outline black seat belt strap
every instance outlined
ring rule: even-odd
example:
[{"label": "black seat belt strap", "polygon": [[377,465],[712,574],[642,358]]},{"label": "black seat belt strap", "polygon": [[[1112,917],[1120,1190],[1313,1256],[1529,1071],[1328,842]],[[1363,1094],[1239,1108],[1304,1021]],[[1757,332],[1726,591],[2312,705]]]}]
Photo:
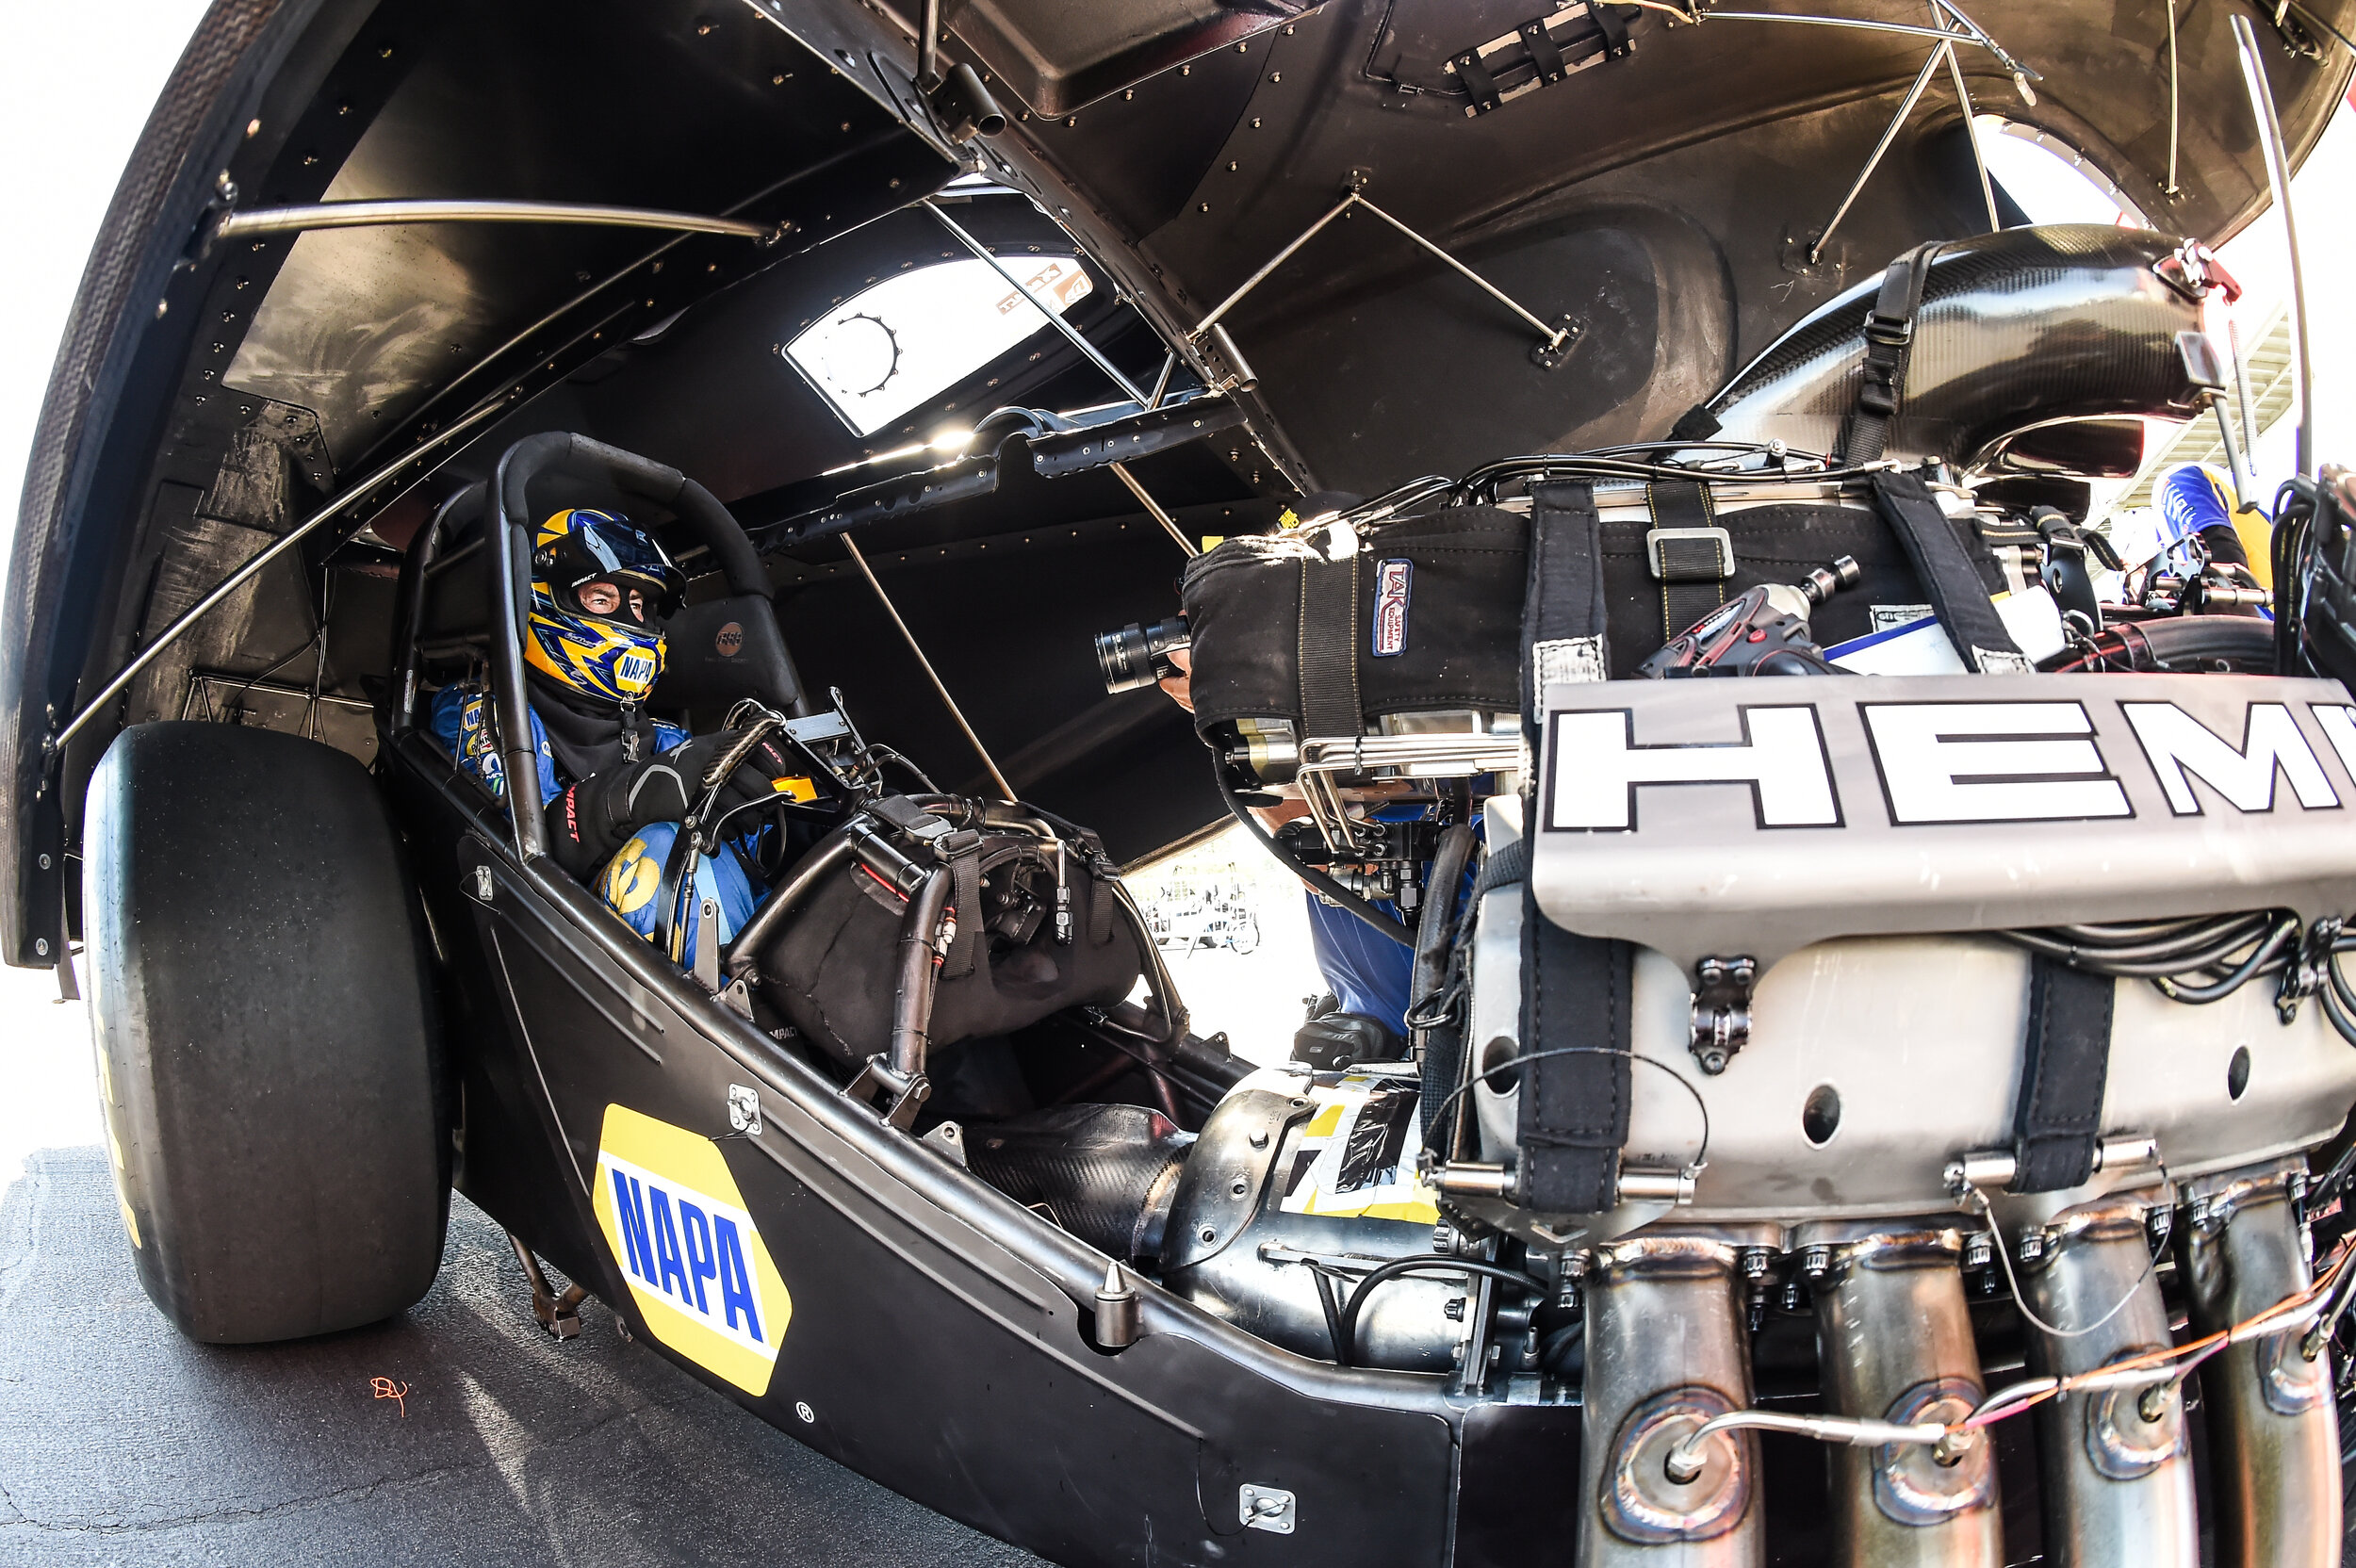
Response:
[{"label": "black seat belt strap", "polygon": [[656,929],[654,936],[657,948],[676,963],[688,964],[694,956],[686,951],[686,923],[681,901],[693,895],[698,858],[694,825],[692,821],[676,824],[674,840],[664,858],[656,891]]},{"label": "black seat belt strap", "polygon": [[1301,563],[1298,657],[1304,737],[1356,737],[1365,730],[1358,678],[1358,554],[1354,551],[1340,561],[1311,559]]},{"label": "black seat belt strap", "polygon": [[1921,304],[1929,266],[1942,245],[1935,241],[1918,245],[1890,262],[1866,323],[1866,346],[1857,409],[1853,412],[1844,433],[1841,456],[1844,466],[1855,466],[1882,458],[1891,422],[1902,400],[1916,315]]},{"label": "black seat belt strap", "polygon": [[1660,587],[1663,644],[1687,630],[1726,602],[1726,584],[1735,568],[1729,533],[1718,524],[1708,485],[1687,482],[1659,482],[1647,486],[1653,525],[1646,536],[1647,564]]},{"label": "black seat belt strap", "polygon": [[1990,674],[2028,673],[2032,668],[1991,602],[1988,586],[1924,482],[1914,473],[1880,472],[1871,477],[1876,506],[1897,533],[1939,623],[1956,647],[1967,671]]},{"label": "black seat belt strap", "polygon": [[[1517,1132],[1522,1205],[1543,1213],[1598,1213],[1615,1206],[1621,1149],[1627,1140],[1630,1092],[1629,1027],[1633,949],[1627,942],[1583,937],[1560,928],[1543,915],[1524,877],[1520,1054],[1530,1058],[1521,1070]],[[1522,678],[1527,724],[1543,724],[1545,693],[1549,683],[1603,681],[1609,675],[1600,524],[1592,491],[1581,483],[1540,484],[1533,490]],[[1503,851],[1492,860],[1499,877],[1528,861],[1526,849],[1519,858]],[[1529,813],[1533,835],[1543,813]],[[1545,1052],[1567,1048],[1574,1054],[1547,1056]]]},{"label": "black seat belt strap", "polygon": [[1533,728],[1539,721],[1546,685],[1560,681],[1600,681],[1608,678],[1600,525],[1591,488],[1582,484],[1542,484],[1533,491],[1527,590],[1524,613],[1521,679],[1525,724]]},{"label": "black seat belt strap", "polygon": [[[1628,1137],[1631,1086],[1630,1045],[1633,949],[1628,942],[1577,935],[1548,922],[1537,906],[1533,882],[1524,882],[1521,1052],[1533,1058],[1522,1069],[1517,1124],[1520,1205],[1539,1213],[1600,1213],[1615,1206],[1621,1151]],[[1544,1052],[1574,1047],[1578,1054],[1547,1057]]]},{"label": "black seat belt strap", "polygon": [[2041,955],[2032,959],[2026,1042],[2015,1124],[2015,1172],[2010,1190],[2021,1193],[2059,1191],[2084,1184],[2095,1172],[2110,1049],[2116,980],[2085,972]]},{"label": "black seat belt strap", "polygon": [[942,980],[961,979],[974,972],[983,948],[980,859],[981,837],[970,829],[955,833],[941,841],[940,849],[952,873],[951,915],[954,934],[938,975]]}]

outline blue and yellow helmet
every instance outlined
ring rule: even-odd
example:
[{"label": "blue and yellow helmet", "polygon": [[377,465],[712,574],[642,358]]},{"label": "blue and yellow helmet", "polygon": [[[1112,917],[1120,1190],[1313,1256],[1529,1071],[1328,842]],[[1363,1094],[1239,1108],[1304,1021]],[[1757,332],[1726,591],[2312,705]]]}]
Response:
[{"label": "blue and yellow helmet", "polygon": [[652,538],[615,514],[577,507],[552,514],[538,530],[532,554],[532,603],[528,618],[527,663],[584,695],[618,703],[643,701],[663,667],[663,626],[679,608],[685,579]]}]

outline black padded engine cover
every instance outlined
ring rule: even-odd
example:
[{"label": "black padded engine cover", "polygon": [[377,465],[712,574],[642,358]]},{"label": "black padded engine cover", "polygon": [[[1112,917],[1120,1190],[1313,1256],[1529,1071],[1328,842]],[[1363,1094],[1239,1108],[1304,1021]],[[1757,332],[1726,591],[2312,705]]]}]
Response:
[{"label": "black padded engine cover", "polygon": [[[1129,995],[1142,972],[1143,957],[1132,925],[1112,905],[1113,890],[1088,875],[1076,853],[1069,864],[1074,939],[1068,946],[1054,940],[1052,913],[1019,940],[991,926],[1021,900],[1007,896],[1014,878],[1052,886],[1052,861],[1033,837],[1011,834],[986,836],[981,851],[984,953],[960,975],[945,963],[938,973],[928,1041],[935,1050],[970,1037],[1006,1034],[1076,1004],[1114,1004]],[[855,860],[809,895],[785,930],[756,958],[764,998],[807,1037],[848,1068],[888,1049],[899,963],[898,938],[906,904]]]},{"label": "black padded engine cover", "polygon": [[[1354,613],[1348,630],[1364,723],[1373,728],[1384,716],[1445,710],[1516,711],[1530,519],[1496,506],[1463,506],[1372,526],[1357,538]],[[1191,635],[1191,694],[1200,734],[1236,719],[1284,719],[1303,727],[1302,655],[1330,635],[1303,619],[1306,574],[1327,568],[1318,529],[1230,539],[1187,564],[1180,591]],[[1862,580],[1818,610],[1811,623],[1820,646],[1869,633],[1874,606],[1929,603],[1894,528],[1861,498],[1853,504],[1777,503],[1720,511],[1715,519],[1729,534],[1734,562],[1722,588],[1726,600],[1760,583],[1792,583],[1842,554],[1858,560]],[[1606,516],[1600,530],[1610,678],[1625,678],[1686,625],[1670,626],[1647,553],[1648,516]],[[1991,593],[2005,586],[1994,560],[1971,521],[1950,521]],[[1625,490],[1599,498],[1607,514],[1635,499]]]}]

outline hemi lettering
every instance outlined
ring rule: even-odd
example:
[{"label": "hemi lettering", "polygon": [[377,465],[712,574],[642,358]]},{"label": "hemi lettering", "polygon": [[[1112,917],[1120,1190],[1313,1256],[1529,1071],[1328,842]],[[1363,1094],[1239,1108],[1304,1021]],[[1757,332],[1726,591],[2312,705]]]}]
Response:
[{"label": "hemi lettering", "polygon": [[2092,724],[2081,703],[2064,702],[1861,704],[1894,825],[2086,819],[2133,816],[2133,808],[2092,741]]},{"label": "hemi lettering", "polygon": [[2344,706],[2311,706],[2310,710],[2336,753],[2344,768],[2352,777],[2356,777],[2356,709]]},{"label": "hemi lettering", "polygon": [[1628,830],[1635,825],[1637,788],[1661,784],[1748,784],[1754,796],[1756,822],[1761,827],[1839,825],[1840,815],[1817,717],[1809,706],[1743,707],[1742,743],[1638,746],[1632,743],[1632,717],[1628,709],[1552,714],[1552,789],[1546,826],[1551,829]]},{"label": "hemi lettering", "polygon": [[2286,777],[2302,808],[2333,808],[2340,802],[2285,704],[2253,703],[2246,710],[2244,743],[2238,749],[2171,702],[2121,704],[2176,815],[2201,814],[2202,808],[2186,775],[2197,776],[2241,813],[2268,812],[2274,809],[2276,776]]}]

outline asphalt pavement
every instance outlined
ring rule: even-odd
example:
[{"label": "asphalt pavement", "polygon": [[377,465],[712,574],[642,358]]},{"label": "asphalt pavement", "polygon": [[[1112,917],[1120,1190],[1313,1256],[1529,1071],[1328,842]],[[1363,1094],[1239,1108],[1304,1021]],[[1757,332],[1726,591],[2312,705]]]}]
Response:
[{"label": "asphalt pavement", "polygon": [[535,1564],[795,1568],[805,1565],[1035,1564],[1041,1560],[947,1520],[820,1457],[619,1335],[613,1313],[589,1301],[580,1337],[559,1345],[532,1321],[520,1268],[495,1224],[456,1198],[441,1276],[423,1303],[386,1324],[284,1347],[221,1348],[185,1341],[147,1301],[137,1281],[100,1148],[32,1149],[0,1202],[0,1564],[84,1565]]}]

